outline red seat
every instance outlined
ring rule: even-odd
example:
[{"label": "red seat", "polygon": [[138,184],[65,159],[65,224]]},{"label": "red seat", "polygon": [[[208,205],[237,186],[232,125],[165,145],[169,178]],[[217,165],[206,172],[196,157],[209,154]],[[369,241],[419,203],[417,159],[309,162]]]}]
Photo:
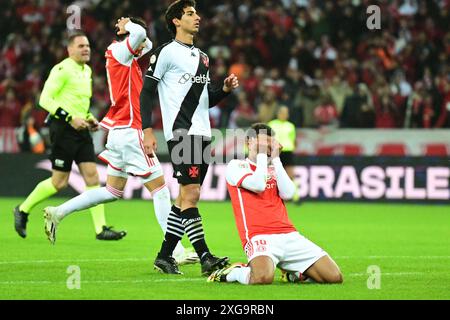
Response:
[{"label": "red seat", "polygon": [[424,154],[427,156],[448,156],[448,149],[446,144],[428,144],[424,146],[425,152],[424,150]]},{"label": "red seat", "polygon": [[342,146],[343,150],[343,154],[347,156],[358,156],[362,154],[362,148],[360,145],[352,144],[346,144]]},{"label": "red seat", "polygon": [[344,144],[340,145],[336,145],[319,147],[317,150],[317,155],[322,156],[341,155],[350,156],[354,156],[361,155],[362,151],[362,149],[360,145],[352,144]]},{"label": "red seat", "polygon": [[389,143],[385,144],[381,144],[378,148],[378,152],[377,153],[378,155],[387,156],[405,156],[407,153],[407,149],[406,145],[399,143]]}]

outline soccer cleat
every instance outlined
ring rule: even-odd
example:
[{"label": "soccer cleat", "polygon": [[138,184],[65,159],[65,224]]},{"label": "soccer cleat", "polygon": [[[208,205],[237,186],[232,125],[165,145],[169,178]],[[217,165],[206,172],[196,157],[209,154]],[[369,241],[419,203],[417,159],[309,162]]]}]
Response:
[{"label": "soccer cleat", "polygon": [[44,210],[45,226],[44,224],[45,230],[45,232],[50,243],[54,245],[56,240],[56,230],[59,223],[60,222],[56,215],[56,207],[46,207]]},{"label": "soccer cleat", "polygon": [[183,254],[182,254],[175,256],[174,257],[176,261],[177,264],[180,265],[195,264],[200,262],[200,259],[195,251],[191,248],[186,248]]},{"label": "soccer cleat", "polygon": [[22,211],[20,211],[19,206],[16,206],[13,211],[14,216],[15,228],[16,232],[23,238],[26,238],[26,227],[28,220],[28,214]]},{"label": "soccer cleat", "polygon": [[103,225],[102,230],[99,234],[96,235],[96,239],[99,240],[119,240],[126,236],[126,231],[116,231],[112,229],[113,227],[104,226]]},{"label": "soccer cleat", "polygon": [[226,277],[231,271],[237,268],[247,267],[246,266],[246,264],[242,263],[235,263],[229,266],[215,271],[207,278],[207,282],[227,282]]},{"label": "soccer cleat", "polygon": [[207,253],[201,260],[201,270],[202,276],[208,276],[213,272],[216,270],[223,268],[229,265],[229,259],[228,257],[224,257],[220,258],[212,255],[211,253]]},{"label": "soccer cleat", "polygon": [[308,277],[298,272],[291,272],[283,270],[281,270],[281,281],[283,282],[296,283],[305,282],[308,278]]},{"label": "soccer cleat", "polygon": [[157,270],[162,273],[171,274],[184,274],[180,271],[179,271],[177,263],[173,257],[164,257],[158,256],[155,261],[154,264],[154,269]]}]

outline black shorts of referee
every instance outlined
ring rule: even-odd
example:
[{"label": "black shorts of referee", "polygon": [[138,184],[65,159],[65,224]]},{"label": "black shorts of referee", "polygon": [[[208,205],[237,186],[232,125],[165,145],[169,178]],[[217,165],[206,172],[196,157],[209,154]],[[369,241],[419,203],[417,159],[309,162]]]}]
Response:
[{"label": "black shorts of referee", "polygon": [[50,132],[51,150],[50,159],[52,163],[52,169],[67,172],[71,171],[73,160],[77,164],[85,162],[95,162],[96,158],[92,138],[88,129],[77,131],[69,124],[62,120],[52,118],[50,124]]}]

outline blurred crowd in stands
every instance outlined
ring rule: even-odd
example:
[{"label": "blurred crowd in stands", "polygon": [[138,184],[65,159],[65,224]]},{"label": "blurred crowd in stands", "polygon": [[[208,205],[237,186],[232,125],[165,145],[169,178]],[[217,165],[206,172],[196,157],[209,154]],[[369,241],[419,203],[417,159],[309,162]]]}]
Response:
[{"label": "blurred crowd in stands", "polygon": [[[347,0],[326,1],[314,0],[229,0],[207,1],[198,0],[197,10],[202,18],[200,31],[194,44],[210,55],[212,83],[220,83],[228,73],[238,74],[241,89],[210,111],[213,127],[226,128],[245,127],[256,121],[268,122],[274,118],[279,106],[288,106],[290,113],[290,121],[300,128],[315,128],[325,126],[348,128],[450,128],[450,63],[449,0],[383,0],[379,1]],[[40,91],[52,66],[66,57],[65,38],[67,34],[66,20],[70,15],[66,11],[67,6],[73,4],[81,6],[81,26],[90,39],[92,51],[91,64],[94,77],[92,112],[101,118],[110,104],[104,65],[104,50],[114,38],[114,22],[121,16],[131,15],[143,17],[149,25],[149,35],[156,47],[172,39],[165,26],[164,11],[172,1],[118,0],[103,1],[99,0],[64,1],[52,0],[2,0],[0,15],[0,127],[32,126],[40,130],[46,115],[37,105]],[[368,16],[366,8],[375,3],[381,8],[381,30],[369,30],[366,25]],[[154,127],[161,128],[159,108],[155,108]],[[148,62],[148,56],[142,63],[143,68]]]}]

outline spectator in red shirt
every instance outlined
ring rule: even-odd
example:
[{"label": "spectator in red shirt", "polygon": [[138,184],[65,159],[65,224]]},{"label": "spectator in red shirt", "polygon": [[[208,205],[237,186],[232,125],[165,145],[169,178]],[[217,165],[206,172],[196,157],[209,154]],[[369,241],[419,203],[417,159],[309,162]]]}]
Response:
[{"label": "spectator in red shirt", "polygon": [[6,96],[4,100],[0,100],[0,127],[20,127],[20,114],[21,106],[20,102],[16,97],[14,90],[11,88],[9,88],[6,93]]}]

